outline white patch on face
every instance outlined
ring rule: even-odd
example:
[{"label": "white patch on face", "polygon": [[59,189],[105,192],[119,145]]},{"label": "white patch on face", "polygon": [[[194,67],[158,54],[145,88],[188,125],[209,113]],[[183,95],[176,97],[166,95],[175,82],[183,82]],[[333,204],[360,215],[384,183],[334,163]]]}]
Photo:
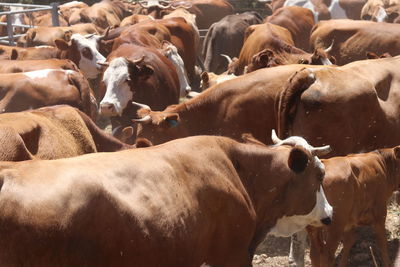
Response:
[{"label": "white patch on face", "polygon": [[321,58],[321,61],[323,65],[333,65],[331,61],[327,58]]},{"label": "white patch on face", "polygon": [[305,215],[283,216],[282,218],[278,219],[275,225],[268,234],[276,236],[287,237],[303,229],[308,225],[317,226],[321,226],[321,220],[327,218],[332,218],[332,214],[333,208],[328,202],[325,196],[322,186],[321,186],[319,191],[316,192],[316,204],[312,211],[309,214]]},{"label": "white patch on face", "polygon": [[133,94],[127,82],[128,78],[129,80],[128,64],[127,60],[121,57],[112,60],[109,66],[104,73],[103,80],[107,87],[106,92],[104,97],[100,103],[100,105],[105,104],[113,104],[117,113],[121,115],[128,102],[132,100]]},{"label": "white patch on face", "polygon": [[169,45],[168,48],[170,49],[166,56],[173,64],[175,67],[179,78],[180,88],[180,97],[184,97],[188,94],[187,93],[191,91],[191,88],[188,82],[187,75],[186,75],[184,63],[182,59],[178,53],[177,48],[173,45]]},{"label": "white patch on face", "polygon": [[[92,79],[96,79],[97,75],[101,73],[101,66],[96,63],[99,62],[105,62],[106,58],[98,52],[98,42],[97,38],[86,38],[80,34],[72,34],[71,40],[75,41],[77,45],[78,51],[80,51],[80,60],[78,66],[83,72],[87,78]],[[83,56],[82,52],[86,47],[91,51],[92,59],[89,59]]]},{"label": "white patch on face", "polygon": [[28,72],[23,72],[24,75],[31,79],[34,79],[47,78],[50,72],[56,71],[53,69],[42,69],[44,70],[40,70]]},{"label": "white patch on face", "polygon": [[378,10],[375,17],[376,17],[376,21],[378,22],[382,22],[386,21],[388,17],[387,18],[387,14],[385,10],[382,6],[379,6]]},{"label": "white patch on face", "polygon": [[41,46],[37,46],[33,47],[36,49],[51,48],[55,48],[53,46],[43,45],[39,45]]}]

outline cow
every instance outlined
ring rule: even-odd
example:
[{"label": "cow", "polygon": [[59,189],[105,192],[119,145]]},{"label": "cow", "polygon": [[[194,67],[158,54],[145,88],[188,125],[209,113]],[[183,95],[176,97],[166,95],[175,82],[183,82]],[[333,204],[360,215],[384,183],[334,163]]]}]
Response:
[{"label": "cow", "polygon": [[[16,14],[12,14],[11,17],[11,24],[16,25],[14,24],[21,25],[31,25],[30,20],[28,16],[24,13],[18,13]],[[6,25],[0,25],[0,36],[8,36],[7,27]],[[26,32],[26,28],[17,27],[13,27],[13,33],[16,34],[21,34]],[[14,6],[10,6],[10,12],[16,11],[20,11],[24,10],[23,7]],[[1,17],[0,15],[0,22],[6,23],[7,21],[7,17],[6,15],[2,15]]]},{"label": "cow", "polygon": [[71,25],[75,24],[70,22],[76,22],[76,20],[74,17],[77,15],[73,14],[84,8],[88,8],[89,7],[86,3],[79,1],[71,1],[58,6],[59,10],[59,14],[67,21],[69,25]]},{"label": "cow", "polygon": [[295,47],[290,33],[287,29],[280,26],[269,23],[249,26],[246,31],[244,44],[241,50],[238,60],[228,66],[228,73],[232,73],[236,75],[240,75],[244,73],[246,65],[249,65],[246,72],[250,72],[260,68],[278,66],[276,65],[293,64],[318,64],[329,65],[333,64],[333,58],[329,58],[324,49],[319,48],[312,54]]},{"label": "cow", "polygon": [[264,21],[273,24],[286,28],[291,34],[295,46],[303,50],[308,51],[309,47],[309,41],[311,30],[314,25],[314,18],[312,13],[309,9],[297,6],[288,6],[277,9],[271,16],[266,17]]},{"label": "cow", "polygon": [[54,42],[58,49],[61,50],[60,58],[64,58],[69,59],[75,63],[82,71],[87,79],[96,79],[98,75],[102,73],[102,68],[101,63],[105,62],[106,58],[98,51],[99,47],[98,44],[104,37],[107,33],[104,35],[97,35],[83,36],[80,34],[73,34],[68,42],[62,39],[56,39]]},{"label": "cow", "polygon": [[103,81],[106,87],[105,94],[100,103],[100,113],[105,116],[112,117],[122,126],[132,125],[130,120],[136,113],[137,107],[131,104],[132,99],[158,109],[162,109],[169,105],[178,103],[180,91],[179,80],[174,65],[162,54],[157,50],[153,48],[124,44],[110,54],[107,59],[108,65],[103,74]]},{"label": "cow", "polygon": [[321,184],[324,179],[324,168],[317,156],[327,148],[313,148],[303,139],[299,137],[272,147],[268,147],[249,137],[245,137],[246,143],[239,143],[226,137],[208,136],[197,136],[173,141],[159,146],[108,153],[96,153],[66,159],[0,163],[0,206],[2,211],[0,215],[0,261],[13,266],[25,261],[33,265],[50,266],[152,266],[250,266],[256,247],[266,234],[284,235],[302,228],[309,224],[316,226],[330,223],[333,209],[326,200]]},{"label": "cow", "polygon": [[[46,12],[40,15],[38,14],[33,17],[33,23],[35,26],[44,27],[52,27],[54,26],[53,21],[53,16],[51,12]],[[59,25],[57,26],[65,27],[69,26],[69,24],[67,20],[59,13],[58,17],[59,23]]]},{"label": "cow", "polygon": [[119,26],[120,27],[124,27],[133,25],[142,21],[153,20],[154,20],[154,18],[148,15],[137,14],[133,14],[133,15],[127,17],[122,20]]},{"label": "cow", "polygon": [[389,53],[394,56],[398,55],[400,50],[400,40],[392,37],[400,33],[400,25],[389,23],[380,23],[369,21],[337,20],[333,20],[329,21],[323,21],[316,24],[313,29],[310,39],[310,48],[321,48],[333,45],[328,55],[335,56],[337,65],[343,65],[358,60],[365,59],[367,52],[372,52],[379,54]]},{"label": "cow", "polygon": [[25,61],[17,60],[0,60],[0,73],[9,73],[26,72],[39,70],[44,69],[57,69],[70,70],[79,71],[78,67],[71,61],[66,59],[49,59],[45,60],[23,60]]},{"label": "cow", "polygon": [[95,119],[97,114],[97,104],[90,87],[87,81],[81,73],[72,70],[50,69],[46,69],[28,72],[0,74],[0,86],[2,89],[2,94],[0,102],[0,112],[15,112],[35,108],[59,104],[68,104],[78,108],[83,111],[93,119]]},{"label": "cow", "polygon": [[392,1],[384,0],[386,1],[380,0],[368,0],[365,4],[361,12],[361,19],[366,20],[370,20],[380,22],[400,23],[399,17],[400,11],[400,2],[397,0],[390,0]]},{"label": "cow", "polygon": [[125,7],[124,3],[120,1],[115,1],[103,0],[100,2],[96,3],[89,7],[85,7],[73,13],[74,17],[69,19],[71,24],[86,23],[92,23],[104,30],[111,26],[118,26],[123,19],[131,14]]},{"label": "cow", "polygon": [[35,159],[53,159],[71,157],[88,153],[114,151],[130,148],[133,147],[120,142],[116,139],[99,129],[87,115],[77,109],[67,105],[58,105],[32,110],[0,114],[0,136],[2,136],[0,144],[0,161],[19,161]]},{"label": "cow", "polygon": [[335,19],[359,19],[360,17],[361,10],[367,1],[368,0],[313,0],[309,1],[299,0],[273,0],[271,4],[273,11],[283,6],[298,6],[310,9],[313,13],[315,22],[322,20]]},{"label": "cow", "polygon": [[[137,137],[149,139],[155,145],[174,139],[195,135],[221,135],[240,140],[242,133],[250,133],[257,139],[266,144],[272,142],[267,136],[276,125],[274,105],[279,99],[279,93],[287,79],[297,70],[302,69],[305,65],[286,65],[256,71],[218,84],[211,87],[192,99],[177,105],[172,105],[161,111],[152,111],[150,107],[142,105],[138,112],[138,118],[132,117],[138,125]],[[308,66],[312,68],[319,66]]]},{"label": "cow", "polygon": [[3,45],[0,45],[0,59],[5,60],[16,60],[14,59],[23,60],[34,60],[45,59],[60,58],[61,54],[58,49],[52,46],[40,46],[23,48],[21,47],[15,47]]},{"label": "cow", "polygon": [[243,44],[245,31],[248,26],[262,23],[262,18],[257,12],[245,12],[241,14],[229,15],[211,25],[204,40],[203,49],[202,53],[204,58],[204,66],[208,72],[213,72],[216,74],[220,74],[226,71],[228,66],[228,62],[220,56],[222,53],[231,57],[238,57]]},{"label": "cow", "polygon": [[80,24],[67,27],[43,27],[31,28],[27,31],[26,35],[20,37],[17,42],[18,46],[23,47],[32,47],[36,46],[45,45],[53,46],[55,45],[54,41],[57,39],[63,39],[69,41],[72,34],[78,33],[82,35],[93,34],[97,34],[102,33],[94,24],[90,23]]},{"label": "cow", "polygon": [[396,147],[376,150],[372,152],[331,158],[322,161],[325,166],[325,175],[323,186],[326,196],[334,211],[331,225],[325,228],[307,227],[311,243],[310,258],[314,267],[334,266],[335,255],[339,242],[344,241],[339,266],[346,266],[350,250],[356,240],[356,227],[362,225],[371,225],[374,231],[383,266],[391,266],[388,251],[385,224],[388,203],[392,193],[400,188],[400,177],[397,171],[400,167],[400,145]]}]

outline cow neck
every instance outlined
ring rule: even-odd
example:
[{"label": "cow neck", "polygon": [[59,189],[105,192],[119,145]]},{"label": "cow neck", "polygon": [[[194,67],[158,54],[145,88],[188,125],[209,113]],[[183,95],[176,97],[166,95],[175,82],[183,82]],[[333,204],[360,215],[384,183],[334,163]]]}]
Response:
[{"label": "cow neck", "polygon": [[251,245],[251,249],[255,249],[264,239],[272,227],[276,224],[277,220],[285,215],[284,212],[289,211],[284,200],[284,196],[289,184],[288,181],[278,180],[274,177],[273,173],[275,173],[271,164],[273,159],[276,155],[277,151],[273,151],[267,148],[263,145],[238,144],[231,152],[231,159],[245,189],[246,194],[245,198],[251,201],[249,204],[255,212],[256,218],[256,230]]},{"label": "cow neck", "polygon": [[383,162],[381,163],[386,171],[385,174],[386,181],[387,187],[387,193],[391,195],[394,191],[399,190],[400,186],[400,169],[399,162],[395,157],[393,149],[381,149],[383,150],[378,150],[377,153],[383,158]]},{"label": "cow neck", "polygon": [[188,101],[176,106],[175,112],[179,114],[181,121],[187,125],[188,125],[189,135],[213,134],[217,128],[214,122],[215,122],[216,112],[218,104],[215,100],[210,101],[209,92],[205,92],[200,95]]}]

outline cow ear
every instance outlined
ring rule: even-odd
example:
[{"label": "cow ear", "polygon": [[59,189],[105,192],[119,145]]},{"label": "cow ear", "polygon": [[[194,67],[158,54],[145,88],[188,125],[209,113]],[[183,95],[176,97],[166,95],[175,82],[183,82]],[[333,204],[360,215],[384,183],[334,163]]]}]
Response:
[{"label": "cow ear", "polygon": [[68,50],[69,46],[68,42],[62,39],[57,39],[54,41],[57,48],[61,50]]},{"label": "cow ear", "polygon": [[124,128],[123,127],[120,140],[123,142],[125,142],[130,138],[133,136],[134,132],[133,127],[129,126]]},{"label": "cow ear", "polygon": [[204,83],[208,83],[209,81],[209,77],[208,72],[205,71],[201,73],[201,78],[203,82]]},{"label": "cow ear", "polygon": [[299,173],[303,172],[306,168],[308,164],[309,160],[309,155],[305,149],[301,147],[297,146],[293,148],[292,147],[288,160],[288,165],[290,169],[296,173]]},{"label": "cow ear", "polygon": [[136,148],[141,148],[154,146],[153,145],[148,139],[144,138],[138,138],[135,143]]},{"label": "cow ear", "polygon": [[172,113],[167,115],[163,118],[162,125],[168,127],[168,128],[172,128],[178,125],[179,123],[179,114],[177,113]]},{"label": "cow ear", "polygon": [[379,57],[376,53],[372,52],[367,52],[366,57],[367,55],[367,59],[378,59]]},{"label": "cow ear", "polygon": [[12,49],[11,55],[10,58],[11,60],[15,60],[18,59],[18,51],[16,49]]},{"label": "cow ear", "polygon": [[395,157],[398,159],[400,159],[400,146],[397,146],[393,149]]},{"label": "cow ear", "polygon": [[150,65],[146,64],[140,67],[140,76],[144,79],[148,79],[154,72],[154,68]]}]

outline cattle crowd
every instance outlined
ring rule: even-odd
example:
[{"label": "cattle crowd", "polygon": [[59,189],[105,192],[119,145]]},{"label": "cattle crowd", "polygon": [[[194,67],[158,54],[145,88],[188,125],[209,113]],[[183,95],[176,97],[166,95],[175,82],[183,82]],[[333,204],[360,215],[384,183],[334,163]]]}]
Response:
[{"label": "cattle crowd", "polygon": [[[304,266],[305,247],[309,242],[311,264],[316,267],[347,266],[350,250],[357,241],[356,230],[358,226],[371,226],[375,234],[377,247],[372,253],[382,267],[394,266],[400,262],[389,255],[385,224],[389,200],[394,192],[400,190],[400,37],[400,0],[283,0],[261,1],[263,16],[254,11],[238,13],[230,2],[225,0],[159,0],[137,1],[103,0],[91,5],[76,0],[59,5],[59,27],[52,26],[50,12],[18,13],[11,16],[13,23],[36,25],[28,29],[14,27],[15,33],[25,33],[16,41],[17,46],[0,45],[0,266],[251,266],[256,249],[267,235],[292,237],[289,260],[281,265]],[[339,261],[334,255],[342,241],[342,253]],[[7,35],[6,26],[0,26],[0,35]],[[198,33],[208,28],[205,37]]]}]

